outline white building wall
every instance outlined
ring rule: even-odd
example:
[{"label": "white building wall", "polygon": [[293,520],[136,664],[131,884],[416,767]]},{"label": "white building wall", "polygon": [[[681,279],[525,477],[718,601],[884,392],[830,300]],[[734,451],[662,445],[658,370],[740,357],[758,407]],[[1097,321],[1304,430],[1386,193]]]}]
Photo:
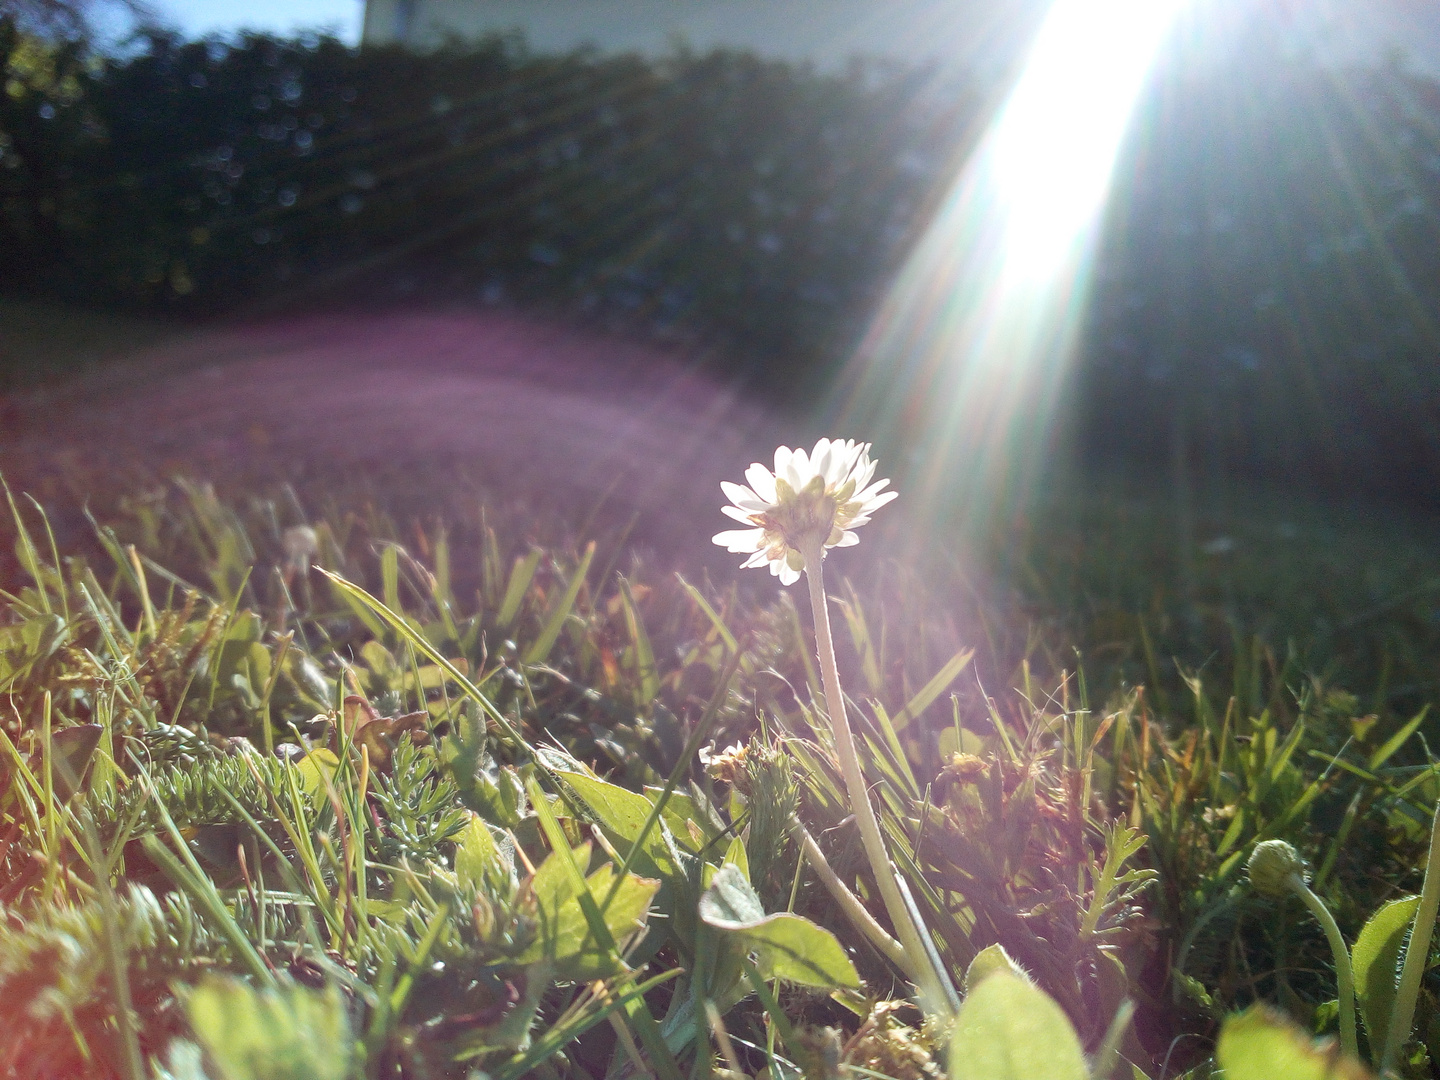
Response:
[{"label": "white building wall", "polygon": [[[453,39],[470,40],[519,31],[534,52],[555,53],[592,45],[606,52],[634,51],[654,55],[670,51],[678,41],[700,51],[721,47],[746,48],[767,57],[811,62],[831,70],[858,56],[914,62],[934,59],[944,68],[986,81],[1009,70],[1037,26],[1050,0],[367,0],[361,41],[376,45],[400,43],[425,51]],[[1232,0],[1227,5],[1194,6],[1209,17],[1190,28],[1202,38],[1259,10],[1288,25],[1296,47],[1338,64],[1375,61],[1389,49],[1401,50],[1412,69],[1440,78],[1440,3],[1435,0],[1312,0],[1282,5],[1272,0]]]},{"label": "white building wall", "polygon": [[654,55],[670,51],[679,41],[700,52],[720,47],[748,49],[771,58],[814,62],[818,67],[834,70],[856,56],[912,62],[933,59],[943,65],[1002,71],[1037,23],[1045,0],[367,0],[363,37],[365,45],[403,43],[418,49],[435,48],[449,39],[476,40],[489,35],[520,31],[533,51],[550,54],[592,45],[606,52],[633,51]]}]

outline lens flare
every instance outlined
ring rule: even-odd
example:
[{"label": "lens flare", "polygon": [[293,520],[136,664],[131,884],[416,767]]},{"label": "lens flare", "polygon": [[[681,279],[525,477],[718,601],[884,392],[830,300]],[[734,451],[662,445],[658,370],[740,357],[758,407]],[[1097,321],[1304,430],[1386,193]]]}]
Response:
[{"label": "lens flare", "polygon": [[1022,496],[1043,463],[1085,295],[1093,241],[1117,154],[1137,98],[1182,0],[1057,0],[1041,26],[1018,80],[981,141],[964,166],[884,299],[838,392],[836,412],[845,430],[865,430],[908,459],[909,481],[928,496],[924,501],[939,516],[959,508],[975,524]]}]

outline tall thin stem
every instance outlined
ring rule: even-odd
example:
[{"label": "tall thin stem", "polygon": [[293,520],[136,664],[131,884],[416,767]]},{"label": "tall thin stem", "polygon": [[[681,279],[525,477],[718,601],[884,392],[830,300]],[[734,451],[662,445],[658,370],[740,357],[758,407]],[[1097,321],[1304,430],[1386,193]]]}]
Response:
[{"label": "tall thin stem", "polygon": [[1331,948],[1336,968],[1341,1048],[1349,1057],[1358,1058],[1358,1046],[1353,972],[1348,948],[1333,916],[1322,900],[1306,885],[1299,873],[1290,875],[1288,885],[1301,899],[1320,923]]},{"label": "tall thin stem", "polygon": [[809,589],[825,698],[841,768],[863,844],[880,893],[907,958],[906,974],[916,983],[932,1012],[952,1008],[957,998],[946,974],[929,960],[933,949],[927,948],[922,937],[929,931],[915,922],[903,898],[860,767],[842,693],[823,584],[823,545],[821,539],[808,542],[801,551]]},{"label": "tall thin stem", "polygon": [[1380,1066],[1382,1075],[1392,1068],[1410,1034],[1422,977],[1428,961],[1432,934],[1440,908],[1440,859],[1440,806],[1437,806],[1420,900],[1396,991]]}]

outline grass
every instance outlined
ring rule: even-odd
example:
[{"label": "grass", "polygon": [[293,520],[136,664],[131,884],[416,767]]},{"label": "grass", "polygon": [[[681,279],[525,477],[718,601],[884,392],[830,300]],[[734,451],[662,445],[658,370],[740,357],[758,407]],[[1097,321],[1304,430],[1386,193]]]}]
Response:
[{"label": "grass", "polygon": [[84,310],[50,301],[4,296],[0,298],[0,390],[21,387],[59,376],[66,376],[111,365],[137,351],[173,341],[185,332],[178,326],[155,318]]},{"label": "grass", "polygon": [[1292,653],[1303,668],[1360,694],[1366,711],[1405,716],[1440,696],[1440,555],[1434,511],[1396,503],[1308,491],[1262,480],[1208,485],[1181,506],[1163,482],[1133,473],[1098,471],[1069,479],[1044,495],[1033,518],[996,532],[985,558],[995,577],[1019,598],[1028,621],[1065,647],[1082,649],[1087,668],[1117,668],[1119,678],[1159,690],[1184,688],[1170,659],[1189,667],[1245,668],[1244,654],[1260,643],[1283,658]]},{"label": "grass", "polygon": [[[0,1070],[19,1077],[352,1077],[713,1075],[921,1077],[965,1069],[942,1022],[921,1018],[898,971],[822,882],[829,873],[882,921],[834,755],[809,625],[791,596],[643,566],[618,543],[530,545],[524,518],[403,527],[368,505],[311,515],[284,499],[229,505],[197,486],[173,487],[102,524],[88,552],[56,550],[40,510],[17,496],[5,545],[15,552],[0,599],[0,906],[0,993],[9,1017]],[[1115,483],[1069,502],[1058,497],[990,557],[996,584],[981,590],[957,571],[877,562],[863,584],[832,582],[832,616],[863,765],[887,844],[944,967],[959,977],[998,945],[1057,1008],[1098,1075],[1208,1076],[1224,1016],[1255,1002],[1273,1002],[1312,1032],[1336,1029],[1329,944],[1301,906],[1258,898],[1245,885],[1244,862],[1258,841],[1284,838],[1300,849],[1349,942],[1381,904],[1418,889],[1437,794],[1422,705],[1434,697],[1433,550],[1404,515],[1353,523],[1271,501],[1196,503],[1192,556],[1173,558],[1174,514]],[[1428,1075],[1438,1002],[1427,983],[1402,1074]]]}]

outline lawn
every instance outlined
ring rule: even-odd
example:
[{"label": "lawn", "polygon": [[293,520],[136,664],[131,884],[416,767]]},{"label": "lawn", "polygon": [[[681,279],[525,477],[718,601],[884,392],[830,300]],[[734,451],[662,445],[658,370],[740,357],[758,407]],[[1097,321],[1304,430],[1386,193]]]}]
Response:
[{"label": "lawn", "polygon": [[[1055,477],[1029,513],[974,535],[907,536],[902,498],[826,561],[828,610],[861,773],[893,871],[876,867],[862,839],[804,581],[787,588],[715,551],[721,492],[698,494],[691,538],[670,527],[640,555],[626,533],[541,500],[485,510],[458,474],[434,514],[417,513],[400,487],[312,502],[278,483],[211,489],[200,474],[109,494],[90,533],[52,542],[43,508],[11,492],[0,625],[0,1001],[0,1073],[21,1077],[706,1077],[1210,1077],[1363,1076],[1367,1067],[1420,1077],[1440,1058],[1440,1017],[1425,933],[1396,985],[1411,920],[1428,930],[1440,874],[1420,894],[1437,794],[1426,710],[1440,679],[1440,535],[1421,511],[1254,484],[1200,485],[1181,502],[1161,481],[1099,471]],[[184,332],[149,324],[78,321],[53,339],[44,309],[13,305],[3,348],[66,369]],[[886,898],[885,874],[899,874],[902,909]],[[1315,906],[1333,914],[1345,964]],[[907,919],[925,944],[904,950]]]}]

